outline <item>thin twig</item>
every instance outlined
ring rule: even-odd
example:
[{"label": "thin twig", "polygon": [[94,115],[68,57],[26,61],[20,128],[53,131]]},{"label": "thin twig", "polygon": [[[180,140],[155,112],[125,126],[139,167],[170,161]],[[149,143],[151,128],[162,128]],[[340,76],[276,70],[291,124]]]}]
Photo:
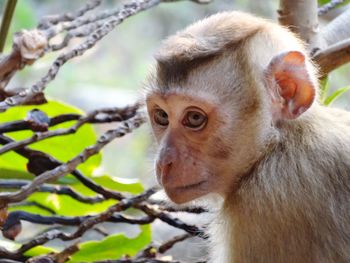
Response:
[{"label": "thin twig", "polygon": [[[63,225],[73,226],[77,226],[81,224],[85,221],[93,217],[92,215],[84,216],[70,216],[72,217],[54,215],[50,216],[44,216],[23,211],[14,211],[10,212],[4,225],[3,224],[3,229],[7,229],[13,227],[11,226],[15,224],[20,221],[25,221],[37,224],[48,225],[58,224]],[[115,214],[105,221],[116,223],[121,223],[136,224],[141,225],[148,224],[154,221],[156,217],[147,216],[136,218],[120,214]]]},{"label": "thin twig", "polygon": [[[101,202],[105,200],[107,200],[106,199],[99,195],[91,197],[82,195],[68,186],[43,184],[44,185],[40,185],[37,189],[37,192],[41,192],[52,193],[61,195],[65,195],[69,196],[78,201],[84,203],[93,204]],[[19,189],[28,185],[32,181],[26,180],[16,180],[4,179],[0,179],[0,189]]]},{"label": "thin twig", "polygon": [[41,19],[38,26],[39,29],[46,29],[61,22],[70,21],[72,21],[84,15],[88,12],[94,9],[101,4],[102,0],[89,0],[88,3],[78,10],[72,13],[66,13],[59,15],[55,15],[47,16]]},{"label": "thin twig", "polygon": [[73,134],[77,132],[77,130],[85,124],[93,121],[98,115],[103,114],[114,112],[114,114],[118,114],[119,120],[122,121],[128,119],[132,117],[136,114],[136,110],[138,107],[137,103],[135,106],[127,107],[122,109],[114,108],[110,108],[95,110],[89,114],[84,117],[80,118],[77,122],[70,127],[65,129],[58,129],[44,132],[40,132],[36,133],[31,137],[20,141],[16,141],[9,143],[4,146],[0,148],[0,155],[10,151],[16,150],[24,146],[47,139],[52,137]]},{"label": "thin twig", "polygon": [[193,236],[185,232],[185,234],[180,235],[176,236],[162,244],[163,245],[159,246],[158,251],[160,253],[164,253],[170,249],[177,243],[185,240]]}]

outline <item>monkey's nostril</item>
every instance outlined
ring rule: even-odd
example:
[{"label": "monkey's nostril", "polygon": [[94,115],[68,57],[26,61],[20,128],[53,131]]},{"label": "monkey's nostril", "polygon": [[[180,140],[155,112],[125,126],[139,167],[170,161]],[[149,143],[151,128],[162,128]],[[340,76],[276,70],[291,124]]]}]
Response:
[{"label": "monkey's nostril", "polygon": [[167,163],[169,164],[164,165],[161,167],[161,171],[162,177],[166,177],[169,173],[171,169],[172,165],[172,163]]}]

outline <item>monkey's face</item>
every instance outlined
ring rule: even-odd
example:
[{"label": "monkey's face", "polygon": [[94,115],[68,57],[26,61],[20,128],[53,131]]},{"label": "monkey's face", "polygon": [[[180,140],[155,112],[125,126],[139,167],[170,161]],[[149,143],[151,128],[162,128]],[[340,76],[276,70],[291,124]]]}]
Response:
[{"label": "monkey's face", "polygon": [[219,108],[220,103],[211,101],[207,98],[202,99],[197,95],[193,96],[174,92],[165,94],[151,94],[147,99],[147,107],[154,134],[159,145],[159,149],[155,164],[158,182],[163,186],[170,199],[176,203],[182,203],[187,202],[212,192],[223,194],[229,190],[234,182],[231,178],[241,169],[240,162],[246,163],[239,155],[242,150],[247,157],[247,152],[243,149],[237,150],[235,155],[231,145],[237,143],[233,138],[231,118]]}]

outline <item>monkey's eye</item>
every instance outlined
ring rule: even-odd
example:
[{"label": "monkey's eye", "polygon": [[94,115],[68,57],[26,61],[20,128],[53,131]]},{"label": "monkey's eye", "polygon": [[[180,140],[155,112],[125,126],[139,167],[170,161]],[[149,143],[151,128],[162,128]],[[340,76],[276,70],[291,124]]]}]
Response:
[{"label": "monkey's eye", "polygon": [[159,125],[163,126],[167,126],[169,123],[168,116],[166,112],[164,110],[160,109],[156,109],[154,112],[153,117],[154,121]]},{"label": "monkey's eye", "polygon": [[191,110],[187,112],[183,121],[183,125],[194,130],[198,130],[203,129],[207,122],[207,116],[203,113],[199,111],[195,110]]}]

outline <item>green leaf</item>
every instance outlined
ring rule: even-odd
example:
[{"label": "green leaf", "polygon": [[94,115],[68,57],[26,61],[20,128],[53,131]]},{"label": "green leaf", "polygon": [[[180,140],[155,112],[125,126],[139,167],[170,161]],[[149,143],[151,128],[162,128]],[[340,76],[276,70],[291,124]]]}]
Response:
[{"label": "green leaf", "polygon": [[41,246],[37,246],[25,252],[24,255],[28,257],[32,257],[46,254],[54,252],[57,252],[57,250],[53,249],[53,248]]},{"label": "green leaf", "polygon": [[346,86],[348,87],[341,88],[337,90],[334,92],[324,100],[324,104],[327,106],[329,105],[342,95],[349,90],[350,90],[350,86]]},{"label": "green leaf", "polygon": [[140,226],[141,232],[137,237],[133,238],[129,238],[122,234],[117,234],[109,236],[104,239],[100,241],[90,241],[80,244],[79,247],[80,248],[78,252],[72,256],[68,263],[92,262],[95,261],[108,260],[117,259],[125,255],[133,256],[151,242],[151,225],[144,225]]},{"label": "green leaf", "polygon": [[27,172],[16,170],[11,169],[12,167],[9,169],[6,168],[7,162],[5,165],[1,159],[0,160],[0,178],[3,179],[28,179],[30,180],[34,178],[35,177]]},{"label": "green leaf", "polygon": [[[45,152],[53,156],[59,160],[65,162],[74,157],[87,147],[95,143],[96,139],[96,135],[91,124],[86,124],[78,130],[75,134],[50,138],[30,145],[31,148]],[[72,106],[56,101],[49,101],[49,103],[38,106],[21,106],[10,109],[0,115],[0,123],[11,121],[25,119],[27,112],[35,108],[42,110],[49,116],[51,117],[62,114],[75,113],[82,114],[82,111]],[[17,154],[12,152],[9,152],[0,156],[0,165],[1,169],[13,170],[17,171],[26,172],[26,166],[27,160]],[[97,154],[89,159],[87,162],[79,166],[79,169],[86,174],[91,174],[95,168],[99,166],[101,162],[101,155]],[[33,135],[33,131],[19,131],[6,134],[16,140],[19,140],[27,138]],[[70,127],[75,121],[71,121],[69,122],[63,123],[50,128],[52,130]]]},{"label": "green leaf", "polygon": [[145,190],[144,189],[140,182],[136,179],[127,179],[121,178],[111,177],[107,175],[102,175],[104,176],[97,176],[92,178],[96,183],[109,189],[116,190],[114,191],[126,192],[134,194],[138,194]]},{"label": "green leaf", "polygon": [[318,0],[319,7],[320,6],[321,6],[328,3],[329,2],[331,1],[329,0]]}]

